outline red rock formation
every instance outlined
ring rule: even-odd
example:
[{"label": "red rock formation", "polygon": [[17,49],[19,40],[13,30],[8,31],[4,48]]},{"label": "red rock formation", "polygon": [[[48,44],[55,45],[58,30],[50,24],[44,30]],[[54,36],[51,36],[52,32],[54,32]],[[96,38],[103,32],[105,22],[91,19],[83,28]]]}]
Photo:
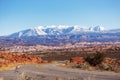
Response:
[{"label": "red rock formation", "polygon": [[0,51],[0,66],[6,65],[7,63],[7,65],[12,64],[30,64],[43,63],[47,63],[47,61],[42,60],[41,57],[33,55],[26,54],[20,53],[12,53]]},{"label": "red rock formation", "polygon": [[83,57],[74,57],[70,59],[70,62],[75,64],[84,63],[85,61]]}]

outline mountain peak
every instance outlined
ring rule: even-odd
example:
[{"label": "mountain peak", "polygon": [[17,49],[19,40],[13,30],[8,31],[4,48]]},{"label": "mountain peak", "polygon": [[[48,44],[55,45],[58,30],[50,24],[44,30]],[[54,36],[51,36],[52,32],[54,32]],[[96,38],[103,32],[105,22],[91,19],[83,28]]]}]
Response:
[{"label": "mountain peak", "polygon": [[106,29],[104,27],[97,25],[99,26],[95,26],[94,29],[96,31],[104,31]]},{"label": "mountain peak", "polygon": [[50,25],[52,26],[40,26],[25,30],[15,33],[14,33],[11,35],[9,36],[15,37],[19,37],[32,36],[47,35],[58,35],[73,34],[79,34],[83,32],[99,32],[104,31],[104,27],[98,26],[93,27],[89,28],[82,27],[77,25],[73,26],[60,25],[56,26],[54,25]]},{"label": "mountain peak", "polygon": [[98,32],[99,31],[100,32],[105,30],[105,28],[101,26],[97,25],[99,26],[91,27],[88,29],[91,31],[97,31]]}]

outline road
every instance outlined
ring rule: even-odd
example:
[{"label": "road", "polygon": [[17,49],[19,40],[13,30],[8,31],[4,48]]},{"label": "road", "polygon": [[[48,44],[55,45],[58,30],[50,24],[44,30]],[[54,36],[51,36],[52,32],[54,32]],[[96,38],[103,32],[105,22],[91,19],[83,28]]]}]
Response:
[{"label": "road", "polygon": [[91,71],[87,71],[75,69],[66,68],[64,67],[60,67],[59,64],[35,64],[33,65],[23,65],[16,69],[9,70],[5,71],[0,71],[0,80],[25,80],[25,78],[29,80],[120,80],[120,73],[108,72],[103,72]]}]

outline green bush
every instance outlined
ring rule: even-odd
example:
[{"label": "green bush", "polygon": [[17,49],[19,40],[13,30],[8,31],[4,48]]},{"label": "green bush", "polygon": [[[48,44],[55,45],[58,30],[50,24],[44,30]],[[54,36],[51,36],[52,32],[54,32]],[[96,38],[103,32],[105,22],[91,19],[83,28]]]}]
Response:
[{"label": "green bush", "polygon": [[100,52],[96,52],[93,56],[87,56],[85,59],[90,65],[95,66],[99,64],[103,61],[104,57],[104,54]]}]

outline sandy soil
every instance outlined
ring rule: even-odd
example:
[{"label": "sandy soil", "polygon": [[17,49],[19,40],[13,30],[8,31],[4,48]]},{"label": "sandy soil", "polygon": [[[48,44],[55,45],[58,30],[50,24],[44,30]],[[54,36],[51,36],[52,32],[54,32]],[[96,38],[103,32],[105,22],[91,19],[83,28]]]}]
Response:
[{"label": "sandy soil", "polygon": [[120,73],[108,72],[104,72],[88,71],[80,70],[76,69],[72,69],[63,67],[60,67],[59,64],[36,64],[32,65],[24,65],[14,68],[10,70],[4,71],[0,71],[0,80],[120,80]]}]

